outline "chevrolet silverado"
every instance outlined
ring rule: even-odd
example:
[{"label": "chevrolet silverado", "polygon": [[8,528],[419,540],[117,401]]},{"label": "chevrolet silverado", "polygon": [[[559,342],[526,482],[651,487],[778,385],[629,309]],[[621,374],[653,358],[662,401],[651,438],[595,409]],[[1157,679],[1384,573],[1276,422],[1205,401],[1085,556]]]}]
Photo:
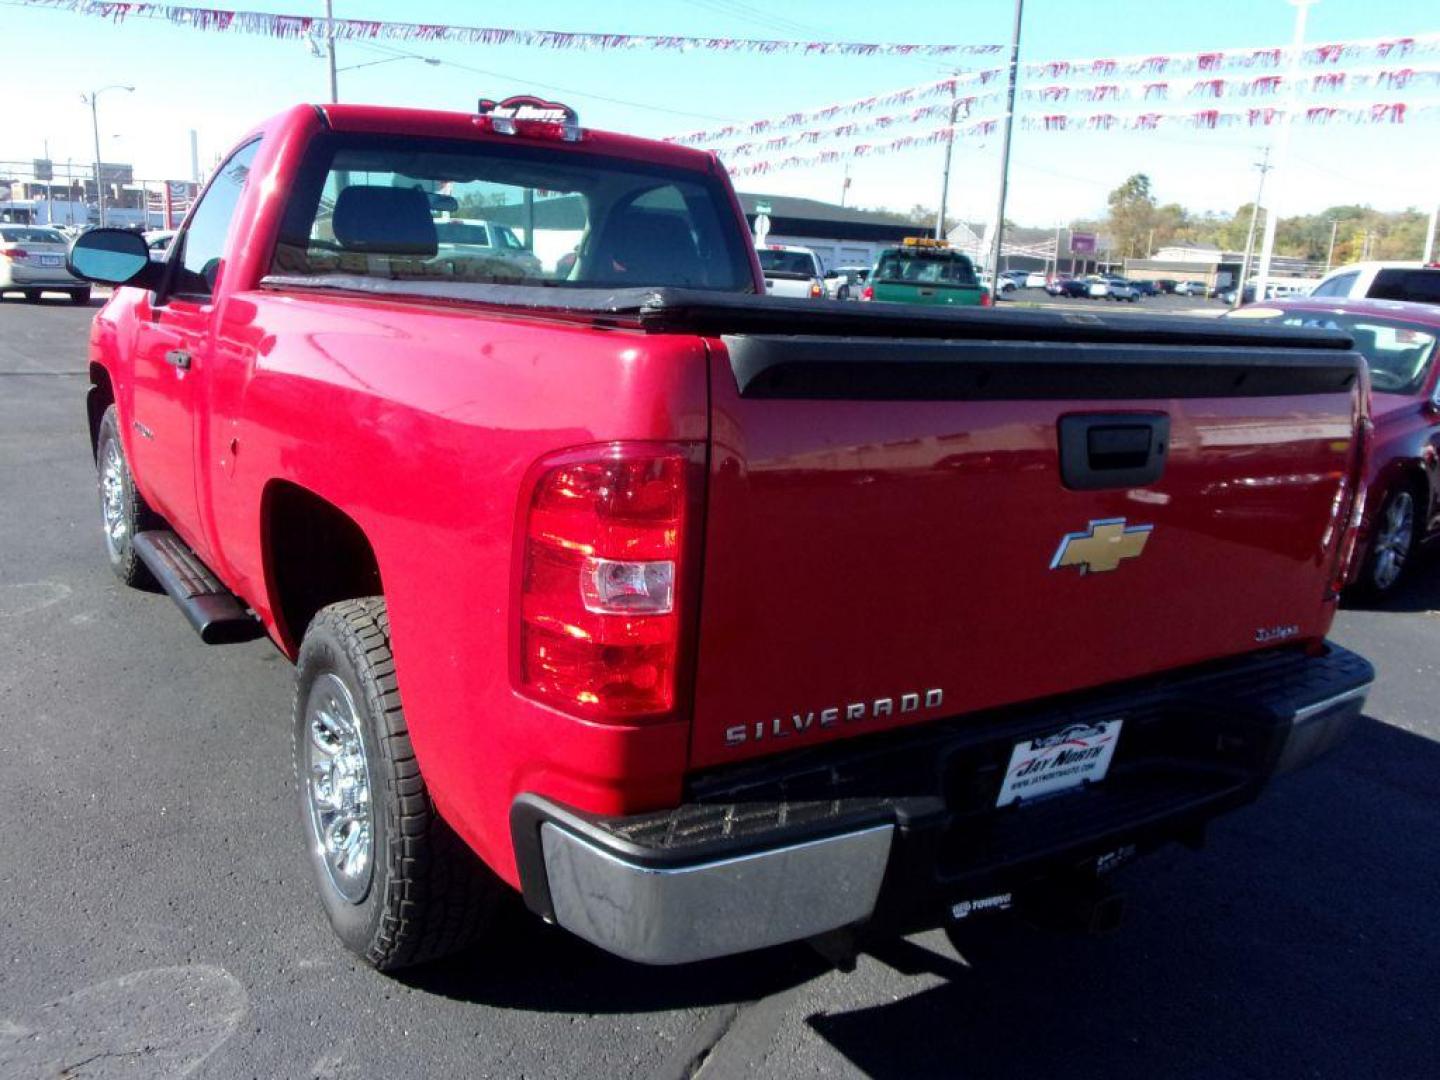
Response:
[{"label": "chevrolet silverado", "polygon": [[[566,107],[516,98],[468,113],[342,105],[298,106],[257,127],[218,166],[162,263],[130,232],[95,229],[72,243],[67,264],[86,279],[117,286],[90,331],[88,416],[109,565],[128,584],[159,582],[208,644],[266,635],[297,668],[292,727],[298,816],[323,909],[344,945],[387,971],[449,953],[486,932],[506,891],[585,940],[637,961],[675,964],[798,940],[848,941],[1063,899],[1093,926],[1114,916],[1110,870],[1162,843],[1199,840],[1209,821],[1254,799],[1272,776],[1315,759],[1358,717],[1373,673],[1365,660],[1326,640],[1360,511],[1369,425],[1367,371],[1343,333],[1253,325],[769,297],[739,202],[713,154],[583,128]],[[512,229],[527,259],[451,259],[436,232],[453,214]]]}]

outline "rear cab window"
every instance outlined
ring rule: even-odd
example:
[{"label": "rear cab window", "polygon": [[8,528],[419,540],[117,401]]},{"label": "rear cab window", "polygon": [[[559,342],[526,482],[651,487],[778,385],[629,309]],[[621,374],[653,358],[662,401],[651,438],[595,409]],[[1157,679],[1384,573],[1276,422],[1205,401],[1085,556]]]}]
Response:
[{"label": "rear cab window", "polygon": [[272,277],[340,287],[364,277],[367,288],[404,292],[406,282],[599,288],[670,286],[748,292],[754,288],[749,259],[724,189],[709,175],[644,162],[519,143],[354,133],[327,133],[312,142],[287,205],[271,267]]},{"label": "rear cab window", "polygon": [[877,284],[945,284],[967,286],[979,285],[973,265],[968,257],[958,252],[920,248],[916,250],[897,250],[883,253],[872,277]]},{"label": "rear cab window", "polygon": [[798,279],[808,279],[821,276],[816,257],[811,253],[803,251],[791,251],[769,248],[762,248],[757,252],[762,269],[766,275],[777,278]]},{"label": "rear cab window", "polygon": [[1380,270],[1370,288],[1368,297],[1387,300],[1440,304],[1440,268],[1389,268]]},{"label": "rear cab window", "polygon": [[65,237],[60,233],[52,229],[29,227],[6,227],[0,229],[0,241],[9,243],[48,244],[67,244]]}]

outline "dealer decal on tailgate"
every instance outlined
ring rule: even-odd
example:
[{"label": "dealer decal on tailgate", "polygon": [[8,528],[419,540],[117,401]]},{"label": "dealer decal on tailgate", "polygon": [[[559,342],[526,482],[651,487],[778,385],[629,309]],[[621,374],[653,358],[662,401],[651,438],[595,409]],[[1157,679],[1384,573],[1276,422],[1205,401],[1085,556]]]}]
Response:
[{"label": "dealer decal on tailgate", "polygon": [[1023,740],[1014,747],[997,803],[1000,806],[1100,780],[1106,775],[1117,744],[1122,721],[1117,719],[1096,724],[1073,724],[1058,732],[1034,739]]}]

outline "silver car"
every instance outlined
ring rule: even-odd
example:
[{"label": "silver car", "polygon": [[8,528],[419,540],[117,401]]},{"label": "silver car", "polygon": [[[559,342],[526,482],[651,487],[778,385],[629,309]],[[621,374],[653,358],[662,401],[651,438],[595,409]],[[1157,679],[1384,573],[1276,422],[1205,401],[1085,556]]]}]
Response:
[{"label": "silver car", "polygon": [[34,226],[0,225],[0,295],[9,292],[22,292],[26,301],[37,302],[42,292],[66,292],[76,304],[88,303],[90,296],[89,283],[70,275],[65,266],[68,244],[63,234],[53,228]]}]

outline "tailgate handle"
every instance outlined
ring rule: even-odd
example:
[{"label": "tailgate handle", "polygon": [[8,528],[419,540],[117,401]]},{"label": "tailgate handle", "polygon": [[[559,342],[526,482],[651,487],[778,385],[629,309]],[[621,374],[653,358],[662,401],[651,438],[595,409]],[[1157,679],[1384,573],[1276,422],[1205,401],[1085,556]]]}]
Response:
[{"label": "tailgate handle", "polygon": [[1165,415],[1122,414],[1082,414],[1062,417],[1059,423],[1061,477],[1065,487],[1075,490],[1140,487],[1155,483],[1162,475],[1169,442],[1169,417]]}]

